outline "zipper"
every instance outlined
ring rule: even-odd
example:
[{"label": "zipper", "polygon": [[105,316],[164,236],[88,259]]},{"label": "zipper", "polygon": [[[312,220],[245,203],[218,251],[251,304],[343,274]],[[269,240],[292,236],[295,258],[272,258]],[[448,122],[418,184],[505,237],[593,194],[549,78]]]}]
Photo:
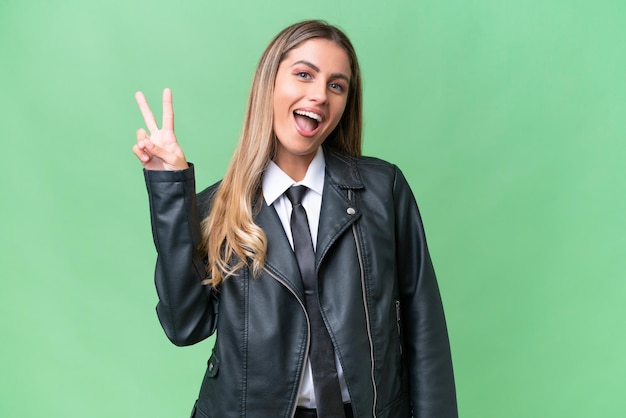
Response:
[{"label": "zipper", "polygon": [[403,350],[402,346],[402,342],[401,321],[401,313],[400,302],[401,301],[397,300],[395,302],[396,310],[397,328],[398,332],[399,342],[400,354],[402,355]]},{"label": "zipper", "polygon": [[[307,341],[304,359],[304,361],[302,364],[302,371],[298,388],[296,395],[299,393],[304,379],[304,369],[308,360],[311,336],[311,329],[309,317],[303,302],[288,284],[282,279],[264,267],[263,270],[269,275],[283,285],[296,299],[299,303],[305,315],[307,323]],[[297,398],[294,402],[293,408],[290,416],[294,418],[296,412],[297,404]]]},{"label": "zipper", "polygon": [[[371,375],[373,395],[372,418],[376,418],[377,390],[375,383],[375,372],[374,349],[371,327],[370,315],[367,302],[364,271],[365,271],[360,247],[358,234],[356,229],[356,225],[352,224],[352,228],[359,265],[363,299],[367,329],[368,339],[370,347]],[[348,196],[349,200],[352,200],[352,191],[348,189]]]}]

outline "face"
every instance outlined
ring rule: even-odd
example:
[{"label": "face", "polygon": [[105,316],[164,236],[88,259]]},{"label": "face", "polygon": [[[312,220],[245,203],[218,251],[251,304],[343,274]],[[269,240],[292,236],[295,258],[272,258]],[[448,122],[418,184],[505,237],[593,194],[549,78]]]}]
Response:
[{"label": "face", "polygon": [[284,170],[289,166],[298,165],[307,167],[318,148],[339,123],[346,105],[351,74],[349,58],[344,49],[333,41],[315,38],[307,41],[290,51],[279,66],[276,77],[273,101],[274,132],[278,140],[275,163]]}]

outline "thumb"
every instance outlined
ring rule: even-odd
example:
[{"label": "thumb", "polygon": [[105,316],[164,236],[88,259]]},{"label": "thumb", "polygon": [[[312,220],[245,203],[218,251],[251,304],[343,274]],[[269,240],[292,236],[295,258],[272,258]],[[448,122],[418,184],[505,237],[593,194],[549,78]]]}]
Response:
[{"label": "thumb", "polygon": [[145,147],[147,152],[151,155],[163,161],[163,163],[171,167],[171,169],[180,170],[188,168],[188,165],[185,159],[184,155],[179,155],[175,153],[171,152],[156,144],[150,140],[147,140]]}]

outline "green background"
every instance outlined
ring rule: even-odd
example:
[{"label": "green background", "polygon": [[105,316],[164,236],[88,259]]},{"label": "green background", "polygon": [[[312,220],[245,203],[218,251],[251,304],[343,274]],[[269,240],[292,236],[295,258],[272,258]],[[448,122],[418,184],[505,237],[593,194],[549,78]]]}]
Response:
[{"label": "green background", "polygon": [[168,343],[153,312],[157,297],[151,280],[154,261],[147,202],[140,165],[131,152],[135,130],[144,125],[132,94],[142,89],[158,114],[161,89],[173,88],[178,137],[189,160],[196,162],[198,187],[207,186],[222,177],[239,133],[248,91],[257,60],[271,37],[286,25],[305,18],[323,18],[342,27],[353,40],[362,65],[365,94],[365,153],[387,159],[402,167],[420,203],[448,317],[462,418],[623,417],[626,384],[625,223],[626,17],[625,1],[528,0],[368,1],[319,0],[313,3],[288,1],[0,0],[0,133],[3,179],[0,183],[0,262],[2,281],[0,296],[0,417],[187,417],[200,385],[212,341],[181,349]]}]

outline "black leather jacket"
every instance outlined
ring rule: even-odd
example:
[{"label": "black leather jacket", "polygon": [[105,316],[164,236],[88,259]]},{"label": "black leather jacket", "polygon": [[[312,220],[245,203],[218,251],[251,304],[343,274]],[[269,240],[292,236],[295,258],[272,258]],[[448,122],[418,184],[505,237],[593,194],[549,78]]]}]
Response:
[{"label": "black leather jacket", "polygon": [[[449,343],[441,300],[427,247],[420,215],[410,188],[398,168],[378,159],[349,157],[327,150],[325,186],[323,193],[316,254],[322,312],[343,370],[355,418],[457,418],[455,389]],[[261,277],[253,278],[248,267],[240,270],[238,276],[225,280],[216,291],[200,284],[206,274],[202,255],[196,250],[201,239],[199,221],[208,211],[216,186],[212,186],[196,196],[193,170],[181,171],[145,171],[150,203],[154,241],[158,254],[155,279],[159,299],[157,313],[166,334],[175,345],[190,345],[209,337],[217,330],[216,341],[192,416],[207,418],[288,418],[293,416],[308,349],[310,336],[302,285],[296,260],[276,212],[264,203],[254,220],[265,232],[269,243],[266,263]]]}]

